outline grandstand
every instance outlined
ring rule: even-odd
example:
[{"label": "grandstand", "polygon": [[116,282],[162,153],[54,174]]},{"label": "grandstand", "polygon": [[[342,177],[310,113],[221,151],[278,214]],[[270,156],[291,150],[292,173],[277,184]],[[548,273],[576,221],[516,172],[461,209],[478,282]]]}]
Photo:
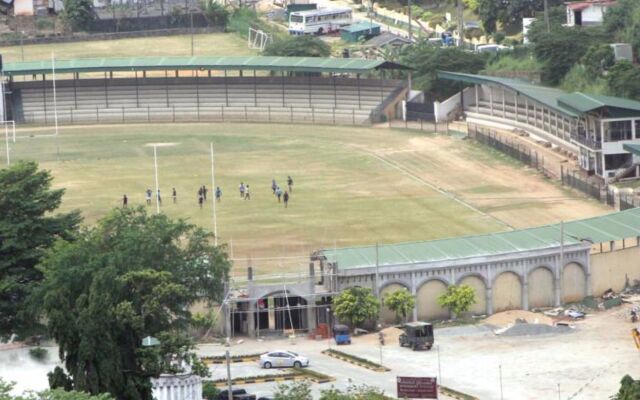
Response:
[{"label": "grandstand", "polygon": [[[398,105],[406,93],[406,84],[400,80],[379,79],[375,76],[389,69],[407,69],[401,65],[375,60],[283,57],[165,57],[159,58],[105,59],[58,61],[53,65],[49,61],[6,64],[4,72],[9,78],[8,117],[20,123],[48,124],[53,122],[56,113],[59,123],[107,123],[149,121],[199,121],[224,120],[359,124],[367,123],[383,117],[392,118],[398,111]],[[53,79],[53,67],[58,78],[55,82],[55,102]],[[193,76],[184,76],[187,70]]]}]

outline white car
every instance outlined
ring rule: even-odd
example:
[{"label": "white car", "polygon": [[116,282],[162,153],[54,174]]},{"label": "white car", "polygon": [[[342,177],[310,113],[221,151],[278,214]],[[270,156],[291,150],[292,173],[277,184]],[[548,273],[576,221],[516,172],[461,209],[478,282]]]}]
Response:
[{"label": "white car", "polygon": [[273,367],[277,368],[286,367],[294,367],[299,368],[308,366],[309,362],[308,358],[301,356],[294,352],[279,350],[275,350],[260,356],[259,364],[261,368],[269,369]]}]

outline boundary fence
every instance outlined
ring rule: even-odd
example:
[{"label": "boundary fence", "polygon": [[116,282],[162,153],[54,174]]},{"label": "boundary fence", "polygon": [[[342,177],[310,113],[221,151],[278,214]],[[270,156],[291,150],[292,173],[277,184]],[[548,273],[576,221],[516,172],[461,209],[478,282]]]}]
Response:
[{"label": "boundary fence", "polygon": [[474,139],[480,143],[493,148],[505,154],[542,173],[546,176],[554,179],[558,179],[557,173],[545,167],[544,156],[513,141],[508,140],[494,131],[490,129],[471,124],[468,124],[468,137]]},{"label": "boundary fence", "polygon": [[449,126],[448,122],[437,123],[433,121],[421,120],[410,121],[404,120],[388,120],[388,128],[394,128],[411,129],[418,130],[431,133],[449,133]]},{"label": "boundary fence", "polygon": [[611,207],[622,211],[632,208],[640,207],[640,198],[631,194],[622,193],[616,192],[606,184],[597,182],[593,182],[582,176],[576,171],[566,170],[562,165],[560,171],[560,177],[556,173],[544,167],[544,157],[538,155],[538,153],[517,143],[508,140],[491,129],[470,124],[468,124],[468,137],[493,148],[523,163],[524,164],[541,172],[546,176],[560,181],[563,185],[568,186],[581,192],[590,197],[602,202]]},{"label": "boundary fence", "polygon": [[[607,186],[599,183],[595,183],[583,178],[575,171],[565,171],[561,165],[561,180],[563,185],[569,186],[599,201],[602,201],[602,197],[603,189],[607,189]],[[610,190],[606,190],[607,194],[605,201],[608,205],[615,206],[615,199],[610,199],[608,195]]]}]

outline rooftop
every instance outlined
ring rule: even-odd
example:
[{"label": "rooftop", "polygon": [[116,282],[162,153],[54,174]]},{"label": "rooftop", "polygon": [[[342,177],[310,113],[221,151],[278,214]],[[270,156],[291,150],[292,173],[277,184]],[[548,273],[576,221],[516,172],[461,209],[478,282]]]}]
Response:
[{"label": "rooftop", "polygon": [[342,28],[343,31],[351,32],[352,33],[364,31],[366,30],[380,28],[380,25],[378,24],[366,21],[359,21],[359,22],[352,24]]},{"label": "rooftop", "polygon": [[608,96],[587,94],[579,92],[567,93],[559,89],[537,85],[516,79],[442,71],[437,72],[439,78],[474,84],[492,84],[505,87],[559,112],[571,117],[577,117],[588,112],[605,108],[609,115],[617,117],[640,116],[640,102],[628,99]]},{"label": "rooftop", "polygon": [[385,69],[408,69],[408,67],[382,60],[371,60],[356,58],[291,57],[278,57],[256,56],[234,57],[196,56],[194,57],[143,57],[121,58],[105,58],[62,60],[55,60],[54,66],[51,60],[5,63],[3,71],[5,75],[14,76],[52,73],[53,66],[57,73],[102,72],[119,71],[190,70],[260,70],[273,71],[306,72],[364,73],[372,70]]},{"label": "rooftop", "polygon": [[[560,223],[534,228],[481,235],[417,242],[369,246],[322,250],[321,254],[330,262],[336,262],[340,270],[375,267],[377,258],[377,266],[417,264],[485,256],[492,256],[510,253],[555,248],[560,246]],[[590,242],[599,243],[640,236],[640,207],[602,216],[564,223],[564,245],[577,244],[584,240]]]}]

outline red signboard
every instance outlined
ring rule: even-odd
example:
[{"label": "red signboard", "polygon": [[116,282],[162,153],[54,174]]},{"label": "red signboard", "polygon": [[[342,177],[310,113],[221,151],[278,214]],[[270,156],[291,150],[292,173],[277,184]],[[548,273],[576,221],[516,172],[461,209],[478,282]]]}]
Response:
[{"label": "red signboard", "polygon": [[437,379],[429,377],[397,377],[397,398],[422,399],[438,399]]}]

